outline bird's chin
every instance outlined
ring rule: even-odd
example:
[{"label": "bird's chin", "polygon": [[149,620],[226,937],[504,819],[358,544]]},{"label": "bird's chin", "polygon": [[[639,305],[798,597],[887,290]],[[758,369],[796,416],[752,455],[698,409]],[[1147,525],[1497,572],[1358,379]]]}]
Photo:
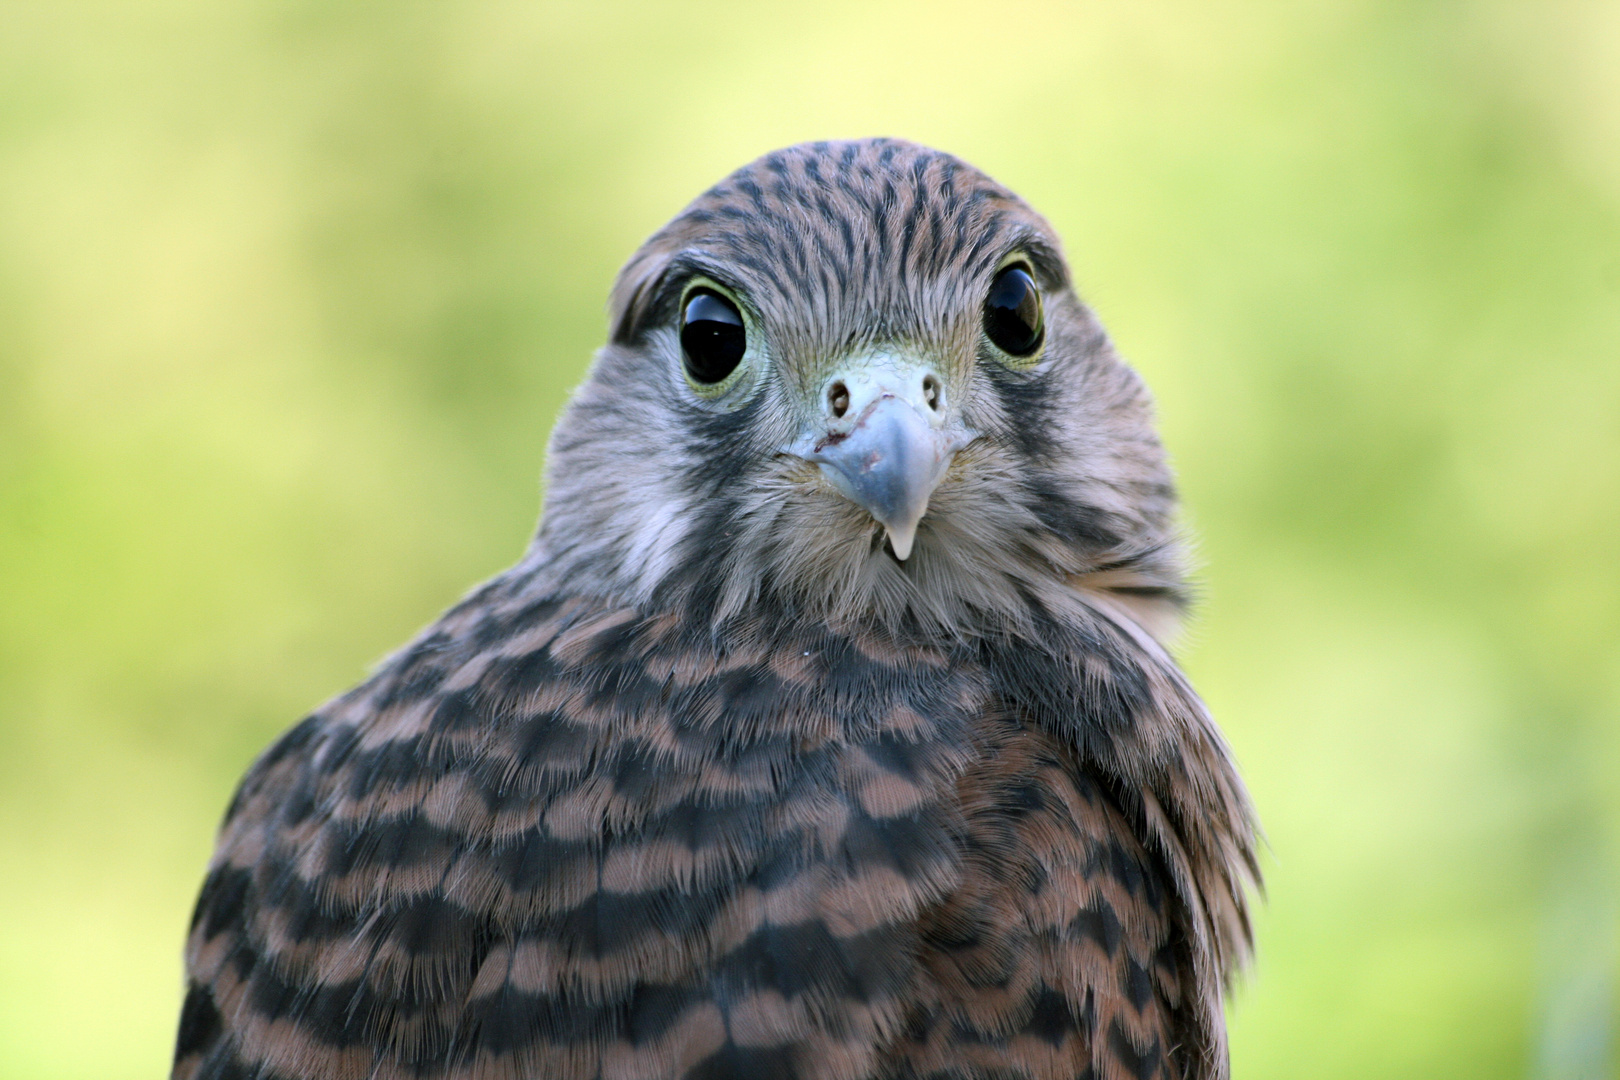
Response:
[{"label": "bird's chin", "polygon": [[798,542],[789,545],[799,549],[828,547],[850,551],[865,551],[866,561],[877,561],[901,567],[915,558],[929,530],[926,521],[901,518],[887,524],[854,499],[814,464],[798,460],[788,467],[786,475],[791,493],[782,501],[797,504],[804,509],[799,514],[785,507],[775,516],[784,528],[803,530]]}]

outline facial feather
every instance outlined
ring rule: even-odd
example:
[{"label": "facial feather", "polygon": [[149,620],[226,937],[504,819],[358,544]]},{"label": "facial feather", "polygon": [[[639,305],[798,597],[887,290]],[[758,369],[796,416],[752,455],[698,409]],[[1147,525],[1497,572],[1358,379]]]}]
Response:
[{"label": "facial feather", "polygon": [[[613,334],[551,440],[548,505],[535,556],[601,593],[634,603],[696,606],[723,620],[765,597],[812,618],[914,626],[933,633],[1029,624],[1031,595],[1059,584],[1102,591],[1159,633],[1183,595],[1171,483],[1143,384],[1119,357],[1092,312],[1074,295],[1056,237],[1044,219],[988,177],[949,155],[891,140],[790,148],[746,166],[704,194],[632,256],[613,291]],[[951,418],[974,435],[933,491],[910,558],[902,563],[884,548],[884,528],[810,464],[783,451],[823,419],[819,395],[828,373],[885,349],[921,357],[942,375]],[[736,390],[717,400],[705,399],[682,374],[677,300],[693,278],[716,281],[736,297],[750,325],[748,367]],[[983,312],[991,276],[1012,257],[1028,262],[1047,305],[1044,349],[1030,368],[1008,364],[985,339]]]}]

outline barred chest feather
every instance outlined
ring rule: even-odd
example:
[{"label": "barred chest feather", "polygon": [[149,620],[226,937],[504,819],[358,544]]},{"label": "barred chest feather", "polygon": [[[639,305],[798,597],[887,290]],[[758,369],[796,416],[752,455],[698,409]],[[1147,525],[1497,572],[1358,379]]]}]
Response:
[{"label": "barred chest feather", "polygon": [[234,801],[195,917],[177,1076],[354,1077],[962,1076],[964,1064],[1024,1061],[1027,1076],[1203,1076],[1210,1026],[1191,1001],[1198,963],[1173,875],[1087,758],[1087,744],[1041,724],[1042,711],[1063,703],[1071,733],[1089,726],[1095,744],[1149,705],[1142,678],[1098,655],[1066,664],[1005,656],[982,640],[942,649],[824,627],[739,623],[718,634],[670,614],[652,617],[557,596],[534,602],[520,592],[463,604],[374,678],[292,730],[255,765]]}]

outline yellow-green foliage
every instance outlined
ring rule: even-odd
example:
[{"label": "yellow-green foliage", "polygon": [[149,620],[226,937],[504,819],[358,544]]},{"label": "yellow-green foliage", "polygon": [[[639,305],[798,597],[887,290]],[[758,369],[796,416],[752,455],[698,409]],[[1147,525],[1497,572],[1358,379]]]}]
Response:
[{"label": "yellow-green foliage", "polygon": [[216,823],[235,779],[258,748],[522,548],[536,516],[543,438],[604,329],[603,302],[616,264],[689,197],[756,153],[805,138],[893,133],[957,151],[1029,198],[1064,234],[1083,290],[1155,389],[1202,555],[1205,604],[1183,653],[1234,742],[1269,832],[1269,901],[1260,918],[1258,963],[1231,1007],[1237,1078],[1606,1076],[1615,1011],[1620,719],[1620,6],[1609,0],[1257,3],[1233,0],[775,5],[275,1],[94,3],[0,0],[0,1077],[114,1079],[163,1073],[179,1000],[179,945]]}]

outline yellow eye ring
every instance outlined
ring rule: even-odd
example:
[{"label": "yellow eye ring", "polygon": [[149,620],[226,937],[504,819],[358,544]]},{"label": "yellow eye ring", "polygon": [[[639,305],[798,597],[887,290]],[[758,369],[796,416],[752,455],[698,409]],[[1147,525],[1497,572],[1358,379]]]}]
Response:
[{"label": "yellow eye ring", "polygon": [[1039,355],[1045,339],[1044,315],[1041,296],[1032,271],[1027,263],[1020,259],[1008,262],[1000,268],[993,279],[984,303],[983,326],[986,339],[1015,366],[1024,367],[1033,364]]},{"label": "yellow eye ring", "polygon": [[678,327],[683,372],[690,387],[702,397],[713,400],[722,397],[735,387],[750,366],[755,351],[752,321],[730,291],[711,279],[699,277],[689,282],[682,294]]}]

